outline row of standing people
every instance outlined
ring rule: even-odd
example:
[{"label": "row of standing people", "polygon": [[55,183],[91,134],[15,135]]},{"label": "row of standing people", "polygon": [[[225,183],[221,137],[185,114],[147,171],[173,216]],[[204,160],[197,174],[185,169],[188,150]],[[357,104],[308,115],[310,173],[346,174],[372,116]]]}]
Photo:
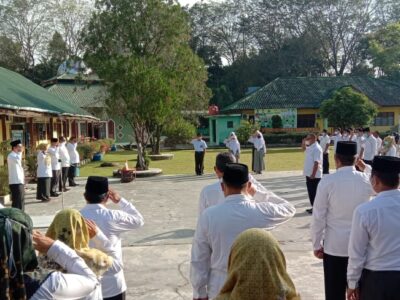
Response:
[{"label": "row of standing people", "polygon": [[[31,218],[21,210],[16,208],[0,208],[0,237],[3,242],[0,248],[0,299],[10,300],[15,299],[45,300],[50,299],[125,300],[127,287],[125,282],[121,242],[121,234],[144,225],[143,217],[133,204],[122,197],[115,191],[109,187],[107,178],[93,176],[88,178],[85,189],[84,197],[87,204],[79,211],[72,209],[66,209],[59,212],[48,229],[46,235],[34,230]],[[107,209],[106,202],[112,202],[119,206],[118,210]]]},{"label": "row of standing people", "polygon": [[[51,139],[51,145],[48,149],[46,145],[40,145],[37,155],[37,180],[38,178],[36,199],[47,202],[50,201],[50,197],[59,197],[59,192],[67,191],[66,184],[68,179],[69,186],[76,186],[75,179],[75,174],[80,162],[79,155],[77,151],[77,145],[76,138],[72,137],[67,144],[65,138],[61,137],[60,139]],[[24,211],[25,201],[25,174],[23,164],[23,146],[21,140],[16,140],[11,142],[11,146],[12,150],[9,154],[7,158],[10,191],[11,195],[12,207],[18,208]]]},{"label": "row of standing people", "polygon": [[[248,142],[253,143],[252,154],[252,169],[255,173],[260,174],[265,170],[265,163],[264,159],[266,152],[266,144],[263,136],[261,132],[257,130],[249,137]],[[191,141],[191,143],[194,147],[195,153],[195,169],[196,175],[203,175],[204,169],[204,159],[206,152],[207,147],[208,149],[207,143],[203,139],[201,134],[198,134],[196,138]],[[237,162],[239,162],[241,150],[241,146],[235,132],[231,132],[228,138],[224,139],[224,143],[229,150],[235,157]]]},{"label": "row of standing people", "polygon": [[330,300],[339,300],[346,299],[346,286],[348,300],[358,299],[367,300],[399,299],[398,284],[400,277],[400,241],[397,234],[400,229],[400,204],[399,183],[400,159],[394,155],[383,155],[377,149],[378,139],[374,137],[369,128],[365,128],[361,137],[359,129],[356,133],[356,140],[352,139],[350,130],[341,136],[336,132],[334,138],[335,164],[337,171],[330,175],[324,159],[329,149],[329,138],[324,131],[318,144],[316,135],[310,133],[303,141],[303,148],[306,153],[304,169],[309,197],[312,209],[308,210],[312,215],[311,233],[315,257],[323,259],[325,290],[325,299]]}]

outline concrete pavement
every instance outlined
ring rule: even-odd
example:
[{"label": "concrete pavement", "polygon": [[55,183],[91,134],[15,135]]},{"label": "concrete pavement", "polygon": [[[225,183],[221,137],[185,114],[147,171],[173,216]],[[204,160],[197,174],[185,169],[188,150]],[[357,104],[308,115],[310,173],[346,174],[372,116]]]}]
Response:
[{"label": "concrete pavement", "polygon": [[[115,181],[111,184],[126,198],[131,200],[144,216],[145,224],[143,228],[127,233],[123,237],[125,272],[128,285],[128,299],[164,300],[181,299],[191,299],[192,294],[189,279],[189,266],[191,243],[197,219],[197,207],[200,190],[206,185],[215,182],[215,176],[211,174],[200,177],[186,175],[168,176],[162,176],[137,180],[128,184],[121,184]],[[288,270],[303,300],[319,300],[324,298],[322,263],[313,257],[311,243],[309,235],[309,226],[311,218],[305,211],[309,206],[304,178],[298,170],[291,172],[268,172],[262,175],[256,175],[257,179],[268,188],[294,204],[297,209],[296,215],[293,219],[272,231],[279,241],[286,257]],[[39,227],[47,227],[56,212],[61,209],[61,202],[59,198],[51,203],[42,203],[35,201],[33,191],[28,193],[26,210],[33,218],[35,225]],[[64,194],[65,206],[79,209],[85,205],[82,195],[84,183],[81,179],[79,186]]]}]

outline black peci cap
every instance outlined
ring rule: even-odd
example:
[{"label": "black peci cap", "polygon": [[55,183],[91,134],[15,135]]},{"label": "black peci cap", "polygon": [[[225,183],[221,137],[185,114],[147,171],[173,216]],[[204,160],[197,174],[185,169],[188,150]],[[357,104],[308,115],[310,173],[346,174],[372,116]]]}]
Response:
[{"label": "black peci cap", "polygon": [[398,174],[400,173],[400,158],[389,156],[375,156],[373,160],[372,166],[372,170],[375,171],[383,173],[387,173]]},{"label": "black peci cap", "polygon": [[20,144],[22,144],[21,140],[17,139],[19,140],[15,140],[10,143],[11,147],[15,147]]},{"label": "black peci cap", "polygon": [[109,186],[107,177],[93,176],[89,176],[85,187],[85,192],[88,194],[92,196],[101,196],[107,193],[109,189]]},{"label": "black peci cap", "polygon": [[336,154],[347,156],[353,156],[357,154],[357,143],[352,141],[339,141],[337,144],[336,150]]}]

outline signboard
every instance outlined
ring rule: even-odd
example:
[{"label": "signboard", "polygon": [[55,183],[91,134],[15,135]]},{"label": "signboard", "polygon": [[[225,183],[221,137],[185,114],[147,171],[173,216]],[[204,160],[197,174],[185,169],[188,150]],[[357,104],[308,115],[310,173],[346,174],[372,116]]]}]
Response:
[{"label": "signboard", "polygon": [[23,145],[24,143],[24,131],[22,130],[12,130],[11,133],[11,139],[12,141],[17,140],[21,140]]},{"label": "signboard", "polygon": [[296,128],[297,126],[297,109],[261,109],[255,111],[255,117],[256,121],[260,124],[262,128],[272,128],[272,116],[276,115],[280,116],[282,120],[283,128]]}]

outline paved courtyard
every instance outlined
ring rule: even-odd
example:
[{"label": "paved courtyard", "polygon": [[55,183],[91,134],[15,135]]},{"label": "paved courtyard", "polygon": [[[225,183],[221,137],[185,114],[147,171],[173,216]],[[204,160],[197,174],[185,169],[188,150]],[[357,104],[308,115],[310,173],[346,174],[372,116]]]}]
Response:
[{"label": "paved courtyard", "polygon": [[[198,196],[203,186],[215,182],[215,176],[210,174],[201,177],[193,176],[162,176],[144,179],[138,179],[134,182],[127,184],[121,184],[115,181],[111,183],[124,197],[132,201],[145,217],[145,226],[123,236],[125,272],[128,285],[128,299],[147,300],[158,300],[191,299],[192,294],[189,279],[189,267],[191,243],[197,219]],[[304,179],[299,171],[294,172],[273,172],[255,176],[258,180],[268,188],[295,205],[297,209],[297,213],[293,219],[272,231],[275,237],[279,240],[287,260],[287,267],[303,300],[323,300],[323,280],[322,263],[312,256],[309,232],[310,217],[305,211],[308,206],[308,200]],[[61,209],[61,196],[51,203],[45,204],[35,201],[33,188],[28,194],[26,208],[27,212],[32,216],[35,225],[44,229],[51,221],[55,213]],[[64,194],[65,207],[71,207],[79,209],[85,205],[82,194],[85,181],[82,178],[80,186]]]}]

